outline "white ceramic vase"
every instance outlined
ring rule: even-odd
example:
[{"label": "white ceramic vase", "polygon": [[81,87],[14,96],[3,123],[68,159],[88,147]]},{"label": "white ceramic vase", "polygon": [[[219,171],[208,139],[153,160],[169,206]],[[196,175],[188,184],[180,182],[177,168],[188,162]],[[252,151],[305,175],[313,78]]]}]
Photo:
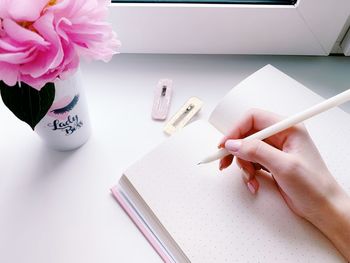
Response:
[{"label": "white ceramic vase", "polygon": [[59,80],[55,82],[55,98],[52,106],[44,118],[39,122],[35,128],[35,130],[41,138],[50,148],[61,151],[67,151],[76,149],[86,143],[89,138],[91,133],[91,129],[87,105],[83,84],[81,71],[79,70],[67,80]]}]

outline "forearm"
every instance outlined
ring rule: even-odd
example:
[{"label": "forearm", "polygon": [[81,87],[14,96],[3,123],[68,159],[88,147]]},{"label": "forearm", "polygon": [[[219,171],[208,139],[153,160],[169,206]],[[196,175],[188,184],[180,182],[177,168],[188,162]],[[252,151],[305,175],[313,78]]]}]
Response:
[{"label": "forearm", "polygon": [[341,189],[336,195],[331,198],[329,203],[325,205],[322,212],[323,216],[321,215],[318,219],[313,222],[315,226],[319,228],[332,242],[335,246],[343,255],[350,263],[350,197]]}]

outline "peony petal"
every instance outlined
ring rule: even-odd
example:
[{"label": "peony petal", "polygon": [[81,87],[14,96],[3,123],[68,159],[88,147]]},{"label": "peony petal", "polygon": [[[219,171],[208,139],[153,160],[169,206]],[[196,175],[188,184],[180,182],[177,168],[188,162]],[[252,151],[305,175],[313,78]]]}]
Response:
[{"label": "peony petal", "polygon": [[77,13],[78,13],[80,9],[82,9],[85,4],[85,2],[90,2],[92,1],[81,0],[77,0],[73,1],[69,0],[63,0],[55,5],[54,5],[47,8],[47,11],[55,13],[55,17],[57,18],[64,17],[70,18],[71,17],[77,17]]},{"label": "peony petal", "polygon": [[10,39],[11,38],[6,37],[2,37],[4,38],[0,38],[0,51],[1,49],[3,50],[11,52],[18,52],[26,50],[28,48],[27,46],[19,45]]},{"label": "peony petal", "polygon": [[50,48],[39,51],[36,58],[32,63],[24,65],[20,68],[23,74],[30,75],[34,78],[37,78],[45,74],[49,71],[55,68],[61,64],[64,57],[61,41],[53,27],[53,14],[49,13],[39,18],[33,25],[36,30],[43,36],[45,40],[51,43]]},{"label": "peony petal", "polygon": [[34,59],[35,55],[33,51],[35,50],[35,47],[31,48],[31,49],[24,52],[8,53],[0,53],[0,62],[5,62],[13,64],[23,64],[31,61]]},{"label": "peony petal", "polygon": [[26,29],[20,26],[12,20],[8,19],[4,19],[3,22],[3,26],[5,31],[9,37],[16,41],[20,43],[33,42],[33,44],[44,45],[42,46],[47,46],[50,44],[44,40],[41,36],[34,32]]},{"label": "peony petal", "polygon": [[60,75],[60,79],[66,79],[72,75],[76,72],[79,66],[80,62],[78,55],[75,55],[73,59],[69,64],[65,65],[64,69]]},{"label": "peony petal", "polygon": [[10,3],[7,8],[8,8],[8,12],[13,19],[17,21],[34,21],[38,19],[45,6],[48,4],[49,0],[24,0],[26,1],[20,0],[10,0],[9,3]]},{"label": "peony petal", "polygon": [[56,30],[58,35],[66,41],[67,41],[68,43],[69,39],[66,32],[65,32],[64,28],[67,27],[71,26],[73,24],[66,18],[60,18],[56,24]]},{"label": "peony petal", "polygon": [[19,67],[20,66],[11,64],[0,62],[0,80],[2,80],[9,86],[13,86],[17,83],[18,77]]},{"label": "peony petal", "polygon": [[62,61],[64,56],[62,47],[61,40],[56,32],[54,28],[53,21],[54,17],[53,14],[48,14],[43,16],[34,23],[34,26],[43,37],[52,44],[51,49],[55,49],[50,52],[52,55],[53,60],[49,66],[50,69],[56,67],[61,64]]},{"label": "peony petal", "polygon": [[[9,5],[8,0],[0,0],[0,18],[4,18],[3,19],[8,17],[8,7]],[[0,21],[0,27],[1,25],[1,19]]]},{"label": "peony petal", "polygon": [[68,61],[64,61],[68,64],[65,64],[59,67],[54,70],[43,75],[39,78],[33,78],[32,76],[28,75],[23,75],[21,79],[24,82],[36,89],[39,90],[47,83],[50,82],[54,82],[57,78],[64,79],[68,78],[69,77],[76,72],[77,69],[79,65],[79,56],[75,55],[72,60],[68,63]]}]

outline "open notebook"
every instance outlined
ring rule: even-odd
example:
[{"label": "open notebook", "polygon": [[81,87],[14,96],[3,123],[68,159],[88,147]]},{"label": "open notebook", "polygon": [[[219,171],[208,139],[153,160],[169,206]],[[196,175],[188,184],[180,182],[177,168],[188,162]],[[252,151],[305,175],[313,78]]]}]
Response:
[{"label": "open notebook", "polygon": [[[164,142],[125,171],[118,184],[112,191],[117,200],[165,262],[330,262],[345,262],[344,258],[322,234],[309,223],[293,214],[288,208],[280,196],[274,184],[269,181],[260,180],[261,187],[257,196],[252,196],[244,186],[237,167],[233,166],[223,172],[219,172],[217,162],[205,165],[197,166],[198,161],[217,150],[216,146],[223,135],[227,133],[238,118],[252,107],[264,109],[288,116],[320,102],[322,98],[269,64],[238,84],[217,106],[210,118],[209,122],[201,121],[194,122]],[[306,126],[333,174],[344,188],[350,193],[350,180],[348,166],[350,159],[350,116],[338,107],[306,121]]]}]

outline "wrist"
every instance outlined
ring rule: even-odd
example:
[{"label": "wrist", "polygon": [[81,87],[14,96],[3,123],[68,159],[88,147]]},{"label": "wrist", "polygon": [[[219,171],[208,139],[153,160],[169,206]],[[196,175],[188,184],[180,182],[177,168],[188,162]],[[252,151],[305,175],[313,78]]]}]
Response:
[{"label": "wrist", "polygon": [[324,235],[328,237],[337,248],[344,256],[348,260],[350,260],[350,253],[349,249],[350,239],[350,198],[348,194],[338,185],[337,188],[325,201],[323,205],[320,210],[320,213],[312,220],[310,220]]},{"label": "wrist", "polygon": [[345,223],[350,223],[350,198],[342,188],[335,195],[331,197],[322,210],[324,211],[322,213],[324,220],[318,220],[318,224],[320,225],[322,231],[332,231],[337,232],[337,230],[342,231],[341,227]]}]

